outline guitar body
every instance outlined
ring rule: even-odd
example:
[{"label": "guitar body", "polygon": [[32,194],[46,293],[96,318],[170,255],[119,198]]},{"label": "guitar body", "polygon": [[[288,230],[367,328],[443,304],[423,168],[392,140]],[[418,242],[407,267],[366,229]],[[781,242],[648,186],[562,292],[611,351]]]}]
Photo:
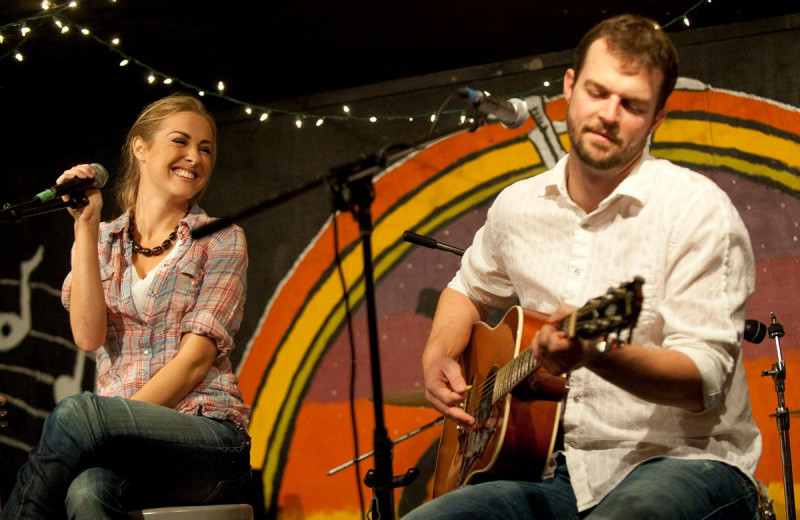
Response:
[{"label": "guitar body", "polygon": [[[546,321],[546,315],[515,306],[511,308],[499,324],[492,328],[481,322],[474,325],[470,343],[461,360],[463,372],[468,385],[472,385],[464,404],[466,412],[474,416],[480,425],[476,431],[463,429],[450,419],[446,419],[443,426],[433,484],[433,497],[438,496],[471,482],[504,478],[540,480],[554,448],[566,388],[565,379],[548,373],[538,365],[528,349],[537,333]],[[508,381],[507,371],[513,379]]]}]

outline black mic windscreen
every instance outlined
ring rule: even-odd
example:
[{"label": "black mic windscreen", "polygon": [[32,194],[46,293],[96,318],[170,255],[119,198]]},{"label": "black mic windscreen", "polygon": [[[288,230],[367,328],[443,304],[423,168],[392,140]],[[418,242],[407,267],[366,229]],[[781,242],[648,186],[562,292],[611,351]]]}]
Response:
[{"label": "black mic windscreen", "polygon": [[767,326],[757,320],[748,319],[745,321],[744,336],[745,340],[752,343],[757,344],[763,341],[767,331]]}]

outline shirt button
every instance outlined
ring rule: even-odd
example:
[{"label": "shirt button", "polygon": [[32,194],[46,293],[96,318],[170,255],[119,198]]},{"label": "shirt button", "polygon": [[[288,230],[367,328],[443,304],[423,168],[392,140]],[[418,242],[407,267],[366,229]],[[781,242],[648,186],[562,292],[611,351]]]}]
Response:
[{"label": "shirt button", "polygon": [[577,276],[581,274],[581,270],[577,268],[573,270],[573,274],[576,276]]},{"label": "shirt button", "polygon": [[149,350],[145,350],[144,353],[144,355],[149,355],[150,353],[150,351]]},{"label": "shirt button", "polygon": [[582,399],[581,396],[575,396],[574,395],[573,400],[575,403],[579,403],[581,400]]}]

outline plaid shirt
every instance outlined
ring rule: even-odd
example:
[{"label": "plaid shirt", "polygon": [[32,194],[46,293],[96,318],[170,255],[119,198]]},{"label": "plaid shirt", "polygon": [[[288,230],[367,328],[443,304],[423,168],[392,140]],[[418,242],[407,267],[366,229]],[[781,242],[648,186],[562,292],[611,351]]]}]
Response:
[{"label": "plaid shirt", "polygon": [[[193,333],[211,338],[217,344],[218,356],[205,378],[175,406],[178,411],[247,424],[251,407],[243,404],[237,377],[232,370],[229,354],[233,346],[233,336],[241,324],[246,290],[246,270],[248,261],[245,237],[240,227],[232,226],[196,241],[191,236],[191,231],[212,220],[197,205],[180,222],[174,258],[158,268],[141,309],[137,312],[131,296],[132,247],[128,237],[129,211],[109,223],[101,223],[98,248],[101,274],[107,308],[107,330],[105,343],[97,352],[97,394],[130,398],[178,353],[183,334]],[[71,272],[63,283],[62,302],[69,311],[72,277]]]}]

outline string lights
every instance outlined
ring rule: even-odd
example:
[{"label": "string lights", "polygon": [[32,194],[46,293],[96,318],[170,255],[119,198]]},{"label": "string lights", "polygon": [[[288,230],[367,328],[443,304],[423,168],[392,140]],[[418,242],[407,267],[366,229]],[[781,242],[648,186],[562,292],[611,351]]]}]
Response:
[{"label": "string lights", "polygon": [[[10,57],[19,62],[23,62],[25,58],[20,49],[47,21],[52,21],[61,34],[67,34],[73,29],[78,31],[89,40],[106,48],[119,56],[118,67],[137,66],[145,71],[145,82],[151,86],[160,82],[166,85],[178,85],[195,92],[201,97],[208,95],[241,106],[246,116],[255,117],[261,122],[266,122],[274,115],[292,116],[297,129],[303,128],[305,120],[314,121],[314,126],[320,127],[328,120],[341,120],[360,121],[372,124],[383,121],[406,120],[413,123],[416,119],[429,119],[433,123],[446,114],[459,114],[462,124],[467,119],[463,109],[441,110],[435,114],[393,115],[373,115],[361,117],[353,114],[351,107],[346,104],[342,106],[342,114],[315,114],[262,106],[234,98],[227,94],[224,81],[219,81],[215,89],[207,90],[181,79],[157,70],[122,51],[120,37],[111,37],[108,41],[94,34],[89,28],[73,23],[68,16],[69,10],[78,8],[78,1],[74,0],[56,5],[47,0],[41,2],[42,13],[0,26],[0,61]],[[688,28],[691,23],[689,15],[705,4],[710,4],[713,0],[700,0],[685,12],[660,27],[664,29],[676,23],[682,23]],[[529,90],[509,97],[524,98],[548,88],[562,79],[546,80],[540,85]],[[11,35],[15,32],[19,33],[18,41],[8,50],[2,48],[12,40]],[[113,5],[117,0],[110,0]]]}]

